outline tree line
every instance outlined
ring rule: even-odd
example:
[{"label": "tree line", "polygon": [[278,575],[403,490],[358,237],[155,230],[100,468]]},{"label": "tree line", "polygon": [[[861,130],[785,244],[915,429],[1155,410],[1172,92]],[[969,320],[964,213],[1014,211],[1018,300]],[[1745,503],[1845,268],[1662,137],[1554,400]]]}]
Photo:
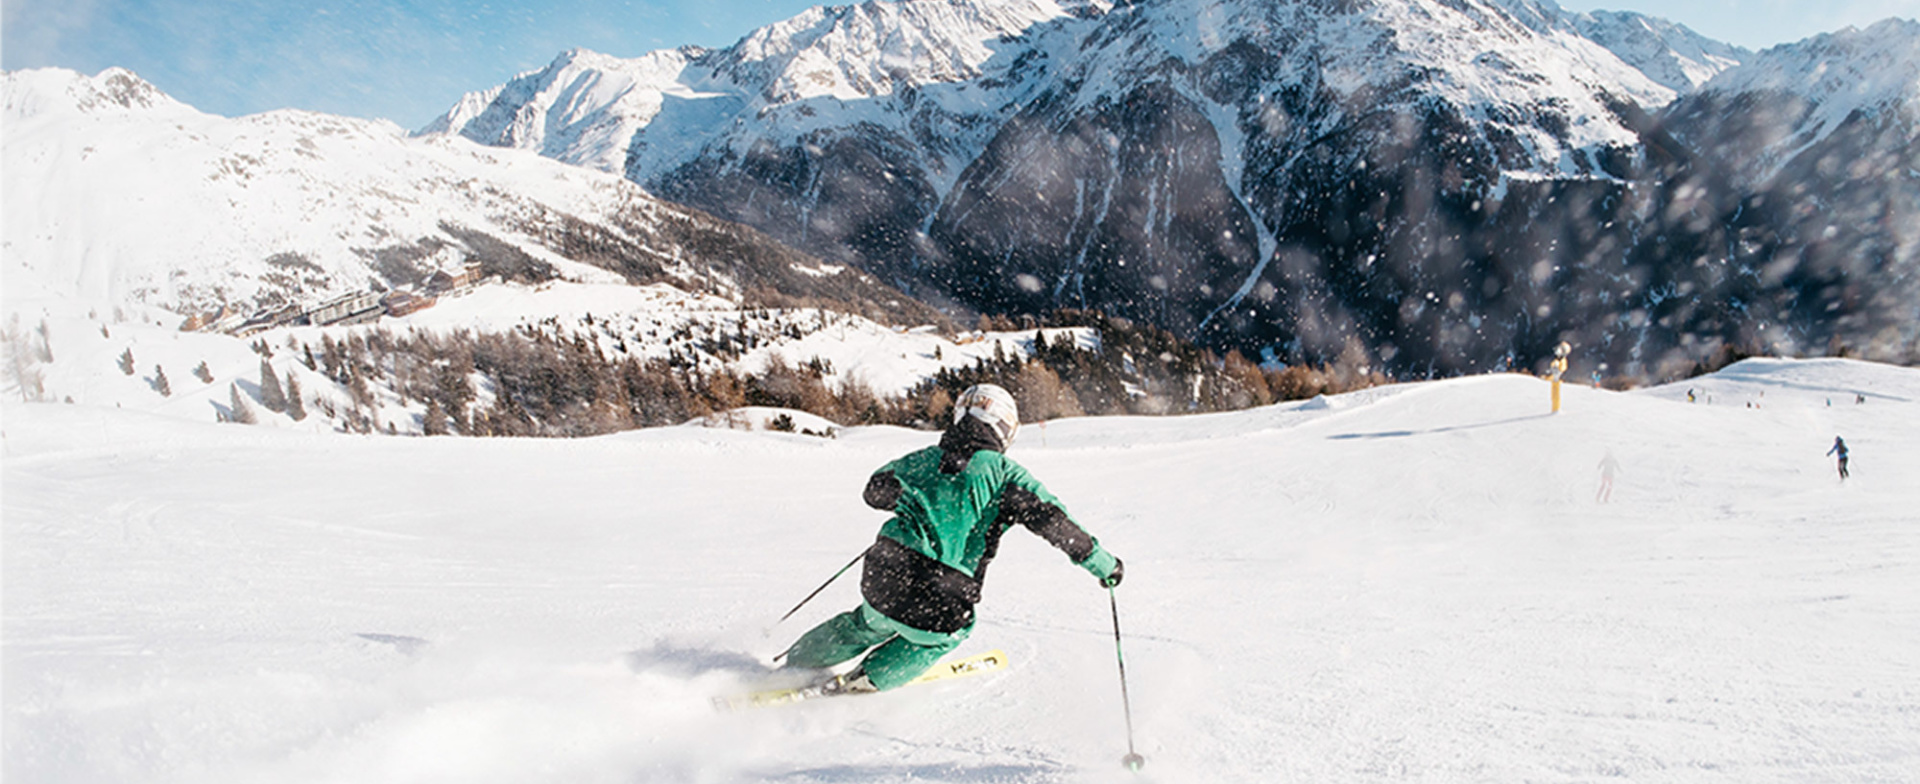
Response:
[{"label": "tree line", "polygon": [[[981,327],[997,331],[1088,326],[1100,335],[1098,348],[1086,349],[1038,330],[1025,352],[996,347],[995,355],[969,366],[945,369],[902,395],[882,395],[859,381],[835,378],[831,364],[819,358],[795,365],[776,359],[752,373],[701,357],[701,351],[673,351],[664,357],[639,357],[620,350],[606,351],[584,334],[557,334],[531,325],[500,333],[357,330],[340,339],[324,334],[317,345],[291,340],[287,347],[303,365],[333,381],[344,395],[315,398],[314,408],[354,432],[420,432],[430,435],[575,437],[674,424],[746,406],[789,408],[815,414],[843,426],[884,424],[935,430],[948,422],[954,397],[969,384],[988,382],[1003,385],[1015,395],[1028,422],[1083,415],[1196,413],[1240,409],[1383,383],[1388,379],[1361,366],[1262,368],[1235,352],[1220,356],[1153,327],[1088,311],[1059,311],[1045,319],[983,319]],[[731,357],[759,340],[735,336],[699,343]],[[264,360],[261,389],[278,400],[289,396]],[[401,427],[378,419],[396,403],[418,419]],[[263,342],[254,347],[266,358],[274,351]]]}]

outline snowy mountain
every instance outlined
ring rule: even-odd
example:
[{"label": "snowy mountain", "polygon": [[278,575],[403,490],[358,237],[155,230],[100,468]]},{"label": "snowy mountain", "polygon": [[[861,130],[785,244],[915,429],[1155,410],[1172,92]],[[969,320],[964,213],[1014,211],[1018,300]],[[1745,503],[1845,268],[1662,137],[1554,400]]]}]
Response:
[{"label": "snowy mountain", "polygon": [[1767,297],[1777,304],[1761,312],[1780,323],[1821,325],[1829,340],[1894,358],[1920,359],[1920,337],[1920,167],[1920,22],[1888,19],[1865,30],[1848,29],[1765,50],[1747,65],[1722,74],[1663,113],[1662,126],[1691,154],[1669,211],[1718,218],[1695,233],[1698,247],[1731,257],[1738,269],[1763,283],[1745,301]]},{"label": "snowy mountain", "polygon": [[[1898,170],[1913,167],[1920,138],[1920,21],[1889,19],[1862,31],[1851,28],[1768,49],[1743,66],[1720,75],[1667,111],[1669,127],[1680,140],[1712,157],[1732,179],[1746,186],[1759,186],[1777,177],[1797,159],[1837,158],[1823,167],[1858,167],[1910,180]],[[1861,161],[1857,156],[1879,150],[1897,155],[1893,160]]]},{"label": "snowy mountain", "polygon": [[[580,53],[468,100],[428,130],[536,149],[582,125],[607,133],[550,155],[621,173],[658,195],[757,227],[812,253],[873,272],[930,302],[955,311],[1044,312],[1062,306],[1097,308],[1162,326],[1188,338],[1290,361],[1319,361],[1356,348],[1401,373],[1537,365],[1561,339],[1583,346],[1582,362],[1639,375],[1668,376],[1720,351],[1820,351],[1839,343],[1898,360],[1916,351],[1912,332],[1889,336],[1805,320],[1780,304],[1772,281],[1704,286],[1686,273],[1709,243],[1674,173],[1701,162],[1680,134],[1664,134],[1661,108],[1749,55],[1658,19],[1624,14],[1572,14],[1537,0],[1370,0],[1352,3],[1155,0],[1124,5],[921,1],[817,9],[721,50],[660,53],[600,72]],[[1831,73],[1866,73],[1842,62],[1862,52],[1825,48]]]},{"label": "snowy mountain", "polygon": [[[1419,383],[1207,417],[1074,419],[1024,428],[1012,451],[1127,568],[1113,597],[1026,531],[1008,532],[985,587],[976,628],[954,656],[1005,649],[1009,670],[941,686],[745,713],[715,713],[708,700],[762,678],[770,659],[809,626],[857,603],[857,574],[842,577],[785,624],[774,621],[868,544],[884,518],[858,500],[872,470],[937,436],[894,428],[853,428],[837,439],[668,427],[579,440],[367,438],[224,426],[96,406],[6,404],[0,525],[4,525],[4,777],[8,782],[623,784],[638,782],[977,784],[1364,782],[1842,782],[1910,780],[1920,765],[1913,654],[1919,650],[1920,371],[1851,361],[1748,361],[1681,385],[1620,394],[1569,385],[1561,414],[1547,417],[1547,384],[1512,373]],[[1827,450],[1838,434],[1852,447],[1851,478],[1840,483]],[[1119,766],[1131,742],[1147,763],[1137,775]],[[1124,653],[1129,700],[1123,706],[1116,653]]]},{"label": "snowy mountain", "polygon": [[565,52],[543,71],[526,74],[488,91],[466,95],[457,106],[416,135],[437,135],[459,128],[462,136],[493,146],[535,150],[549,158],[618,174],[626,156],[628,141],[658,115],[667,101],[697,99],[699,95],[673,81],[699,49],[663,50],[630,61],[581,50]]},{"label": "snowy mountain", "polygon": [[1754,53],[1746,49],[1707,38],[1678,23],[1633,12],[1596,11],[1569,15],[1580,34],[1604,47],[1655,81],[1679,94],[1691,93],[1712,78],[1751,59]]},{"label": "snowy mountain", "polygon": [[51,69],[5,75],[6,275],[9,313],[139,310],[169,323],[223,308],[245,314],[307,310],[348,294],[422,288],[434,274],[467,272],[530,285],[555,280],[605,284],[663,284],[749,306],[812,298],[844,302],[846,311],[922,324],[934,314],[866,275],[821,273],[822,264],[751,231],[651,197],[629,181],[519,151],[484,147],[453,137],[410,138],[396,125],[286,110],[233,119],[206,115],[179,103],[123,69],[92,77]]}]

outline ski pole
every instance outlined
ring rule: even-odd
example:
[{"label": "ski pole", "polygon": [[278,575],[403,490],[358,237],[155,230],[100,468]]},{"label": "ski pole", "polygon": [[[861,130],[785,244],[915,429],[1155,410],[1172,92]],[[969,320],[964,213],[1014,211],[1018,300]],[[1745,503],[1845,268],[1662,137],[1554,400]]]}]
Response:
[{"label": "ski pole", "polygon": [[1121,644],[1121,633],[1115,592],[1113,587],[1109,587],[1109,595],[1112,612],[1116,652],[1127,732],[1128,753],[1122,760],[1123,765],[1133,771],[1139,771],[1144,765],[1144,758],[1135,751],[1130,704],[1128,693],[1125,664]]},{"label": "ski pole", "polygon": [[867,551],[862,549],[861,553],[843,567],[779,619],[775,625],[785,621],[809,602],[850,569],[864,557]]}]

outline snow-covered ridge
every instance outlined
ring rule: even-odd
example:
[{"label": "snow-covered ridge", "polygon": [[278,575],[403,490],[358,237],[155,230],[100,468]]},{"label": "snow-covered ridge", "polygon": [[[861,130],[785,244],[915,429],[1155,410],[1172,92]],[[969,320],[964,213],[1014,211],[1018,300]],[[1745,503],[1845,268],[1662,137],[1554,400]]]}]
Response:
[{"label": "snow-covered ridge", "polygon": [[582,49],[565,51],[545,68],[522,74],[502,85],[465,95],[452,109],[416,134],[423,136],[456,133],[483,144],[533,150],[562,162],[617,173],[623,170],[630,138],[656,115],[667,100],[701,97],[684,76],[689,63],[704,51],[693,47],[657,51],[638,58],[618,58]]},{"label": "snow-covered ridge", "polygon": [[[546,68],[521,75],[503,85],[471,93],[417,134],[459,134],[484,144],[534,150],[554,159],[611,172],[655,174],[682,165],[710,147],[744,154],[758,138],[774,137],[789,143],[812,129],[864,121],[906,132],[909,122],[887,110],[851,108],[850,103],[892,98],[899,90],[968,83],[982,77],[989,61],[1007,57],[1011,41],[1049,20],[1100,15],[1109,7],[1104,0],[1058,3],[1047,0],[911,0],[812,8],[791,19],[753,31],[729,48],[711,51],[689,46],[627,59],[578,49],[565,52]],[[955,103],[948,110],[958,114],[995,109],[1003,100],[980,96],[943,94],[933,99]]]},{"label": "snow-covered ridge", "polygon": [[920,85],[963,81],[980,76],[983,63],[1001,53],[1001,39],[1016,37],[1034,25],[1069,15],[1069,8],[1051,0],[907,0],[903,2],[869,2],[851,6],[815,7],[789,20],[753,31],[725,53],[714,69],[741,83],[759,87],[766,102],[776,104],[821,97],[855,100],[893,93],[896,84]]},{"label": "snow-covered ridge", "polygon": [[[812,8],[791,19],[753,31],[731,47],[715,51],[665,50],[630,60],[578,51],[564,53],[545,69],[522,75],[506,85],[471,94],[419,133],[459,133],[487,144],[537,150],[550,157],[648,181],[695,157],[702,145],[678,128],[648,128],[669,100],[690,99],[705,108],[680,108],[707,130],[722,130],[736,156],[759,137],[788,143],[809,128],[842,128],[866,122],[907,132],[911,105],[862,107],[854,103],[893,96],[901,86],[975,85],[934,96],[951,113],[1004,122],[996,106],[1022,95],[997,93],[989,83],[1003,78],[994,63],[1076,62],[1075,77],[1098,80],[1074,89],[1092,101],[1169,56],[1194,65],[1235,42],[1251,42],[1280,53],[1308,46],[1334,86],[1393,83],[1406,67],[1441,77],[1434,86],[1476,114],[1499,115],[1540,100],[1573,100],[1572,115],[1595,118],[1580,128],[1608,124],[1596,93],[1626,97],[1651,110],[1734,62],[1738,52],[1659,19],[1570,15],[1548,1],[1504,0],[1446,3],[1429,0],[1378,0],[1354,6],[1357,13],[1330,13],[1314,4],[1164,0],[1114,8],[1105,2],[1057,3],[1047,0],[914,0]],[[1063,40],[1030,36],[1052,22],[1093,19]],[[961,166],[980,150],[957,149],[945,157]],[[1547,151],[1541,174],[1559,169],[1558,155]],[[806,104],[800,117],[771,111],[790,104]],[[1600,133],[1591,143],[1616,144],[1618,134]],[[1393,42],[1387,51],[1380,50],[1382,32]],[[1128,40],[1119,50],[1102,46]]]},{"label": "snow-covered ridge", "polygon": [[438,270],[459,269],[467,252],[448,226],[493,235],[573,280],[616,281],[619,275],[567,259],[543,246],[531,227],[562,214],[621,233],[612,216],[644,224],[653,215],[682,212],[649,198],[638,186],[613,176],[548,160],[530,152],[485,147],[454,137],[410,138],[394,124],[288,110],[230,119],[201,113],[176,102],[122,69],[91,77],[54,69],[6,74],[5,162],[9,199],[4,220],[8,306],[64,300],[89,308],[146,305],[185,314],[231,305],[249,309],[279,303],[312,303],[369,287],[376,278],[391,287]]},{"label": "snow-covered ridge", "polygon": [[1670,21],[1633,12],[1595,11],[1572,15],[1573,23],[1583,36],[1605,47],[1655,81],[1680,94],[1689,93],[1722,72],[1738,66],[1754,55],[1749,50],[1707,38],[1682,25]]},{"label": "snow-covered ridge", "polygon": [[1772,47],[1758,54],[1746,66],[1725,72],[1699,88],[1702,94],[1734,95],[1744,93],[1775,94],[1803,99],[1816,107],[1800,126],[1815,140],[1823,137],[1856,111],[1872,116],[1891,111],[1913,125],[1911,138],[1920,138],[1920,21],[1888,19],[1861,30],[1850,27],[1799,42]]},{"label": "snow-covered ridge", "polygon": [[37,69],[8,73],[4,103],[5,119],[9,124],[78,116],[138,115],[151,117],[170,116],[201,116],[197,111],[175,100],[125,68],[113,67],[91,78],[73,78],[76,74],[60,69]]}]

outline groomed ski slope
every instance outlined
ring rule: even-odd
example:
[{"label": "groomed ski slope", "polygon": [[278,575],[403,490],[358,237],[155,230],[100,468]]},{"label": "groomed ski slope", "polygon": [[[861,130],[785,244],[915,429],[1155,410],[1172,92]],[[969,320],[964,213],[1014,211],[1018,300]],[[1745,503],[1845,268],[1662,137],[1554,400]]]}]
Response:
[{"label": "groomed ski slope", "polygon": [[[1004,647],[1014,661],[1006,673],[882,695],[720,715],[707,705],[807,627],[857,600],[851,575],[768,635],[769,624],[866,545],[883,518],[858,500],[868,472],[934,435],[895,429],[852,429],[836,440],[682,427],[571,441],[363,437],[191,422],[105,408],[12,404],[4,410],[4,778],[10,782],[821,782],[1893,782],[1920,778],[1920,371],[1839,360],[1751,361],[1685,384],[1622,394],[1569,385],[1562,414],[1547,416],[1547,383],[1515,374],[1411,384],[1233,414],[1181,418],[1069,420],[1025,428],[1014,451],[1128,567],[1119,595],[1141,773],[1129,773],[1107,593],[1035,537],[1012,532],[994,563],[970,651]],[[1853,448],[1853,479],[1841,485],[1825,452],[1837,433]],[[1611,504],[1594,500],[1606,451],[1622,465]]]}]

